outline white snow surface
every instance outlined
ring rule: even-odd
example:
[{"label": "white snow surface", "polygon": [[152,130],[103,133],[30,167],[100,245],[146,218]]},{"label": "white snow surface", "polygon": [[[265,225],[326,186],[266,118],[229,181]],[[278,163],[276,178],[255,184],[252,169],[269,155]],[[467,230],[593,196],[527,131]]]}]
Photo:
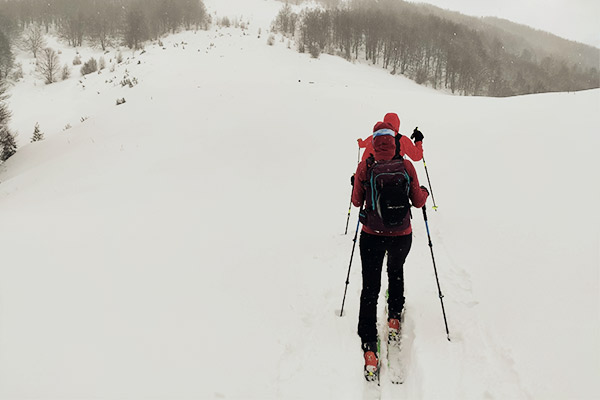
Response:
[{"label": "white snow surface", "polygon": [[[357,138],[368,136],[387,111],[399,113],[402,133],[409,134],[416,125],[424,134],[425,155],[438,211],[428,210],[434,252],[452,341],[447,341],[422,211],[413,210],[413,247],[405,265],[406,296],[405,347],[406,382],[393,386],[382,371],[382,399],[600,399],[600,233],[598,169],[600,90],[503,98],[449,96],[373,67],[325,55],[316,60],[287,48],[287,40],[266,44],[268,25],[282,4],[271,0],[204,0],[209,12],[251,21],[246,33],[234,28],[180,33],[147,45],[145,53],[122,50],[126,61],[110,70],[49,85],[30,75],[31,57],[20,54],[27,76],[11,88],[12,128],[19,132],[20,151],[0,167],[0,399],[363,399],[362,354],[356,331],[361,281],[358,247],[352,264],[344,317],[339,316],[358,213],[353,207],[348,235],[344,235],[350,192],[349,178],[357,166]],[[28,144],[36,121],[47,137],[44,141]],[[132,88],[118,85],[125,73],[140,82]],[[75,51],[62,45],[61,61],[71,63]],[[414,162],[422,184],[428,184],[422,162]],[[83,61],[100,51],[80,48]],[[111,67],[116,51],[104,56]]]}]

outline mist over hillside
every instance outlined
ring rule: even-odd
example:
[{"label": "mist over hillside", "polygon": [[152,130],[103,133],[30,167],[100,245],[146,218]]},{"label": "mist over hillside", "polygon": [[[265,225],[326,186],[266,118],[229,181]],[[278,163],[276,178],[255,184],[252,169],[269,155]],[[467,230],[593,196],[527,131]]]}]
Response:
[{"label": "mist over hillside", "polygon": [[586,44],[565,39],[551,33],[536,29],[501,18],[489,16],[485,17],[473,17],[427,4],[419,4],[423,9],[435,15],[466,25],[475,30],[484,34],[499,38],[507,51],[515,55],[520,56],[524,54],[530,60],[540,61],[546,57],[551,57],[556,62],[564,61],[571,66],[575,65],[579,68],[600,68],[600,49]]},{"label": "mist over hillside", "polygon": [[283,9],[274,25],[276,29],[297,40],[299,52],[308,51],[316,58],[320,53],[337,54],[349,60],[364,60],[387,69],[393,74],[403,74],[418,83],[464,95],[479,95],[499,97],[535,93],[583,90],[600,87],[599,61],[600,49],[563,39],[551,34],[495,18],[476,18],[425,4],[411,3],[399,0],[366,0],[334,1],[321,1],[322,8],[307,7],[302,11],[294,11],[288,6]]}]

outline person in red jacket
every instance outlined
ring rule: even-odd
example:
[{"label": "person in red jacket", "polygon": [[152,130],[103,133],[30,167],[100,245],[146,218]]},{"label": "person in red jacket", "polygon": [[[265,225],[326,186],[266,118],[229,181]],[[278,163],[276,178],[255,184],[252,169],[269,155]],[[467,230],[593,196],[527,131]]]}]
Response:
[{"label": "person in red jacket", "polygon": [[[358,331],[361,340],[365,358],[365,370],[377,370],[377,305],[381,283],[382,270],[384,257],[387,252],[388,294],[388,322],[390,335],[399,334],[400,320],[405,301],[404,294],[403,265],[410,249],[412,241],[412,229],[410,223],[410,213],[408,213],[404,224],[400,231],[382,233],[371,228],[367,225],[363,225],[359,242],[362,265],[362,290],[360,300]],[[373,154],[375,162],[382,160],[392,160],[396,152],[395,130],[393,125],[387,122],[380,122],[374,126],[373,141]],[[404,167],[410,178],[409,197],[413,207],[420,208],[424,206],[429,194],[426,188],[420,185],[414,166],[409,160],[403,159]],[[352,202],[354,206],[362,208],[365,203],[367,176],[368,170],[367,159],[359,163],[353,181]]]},{"label": "person in red jacket", "polygon": [[[411,137],[414,139],[414,144],[407,136],[401,135],[400,140],[400,155],[404,157],[406,155],[414,161],[420,161],[423,157],[423,151],[422,144],[423,136],[421,132],[416,129]],[[363,161],[367,159],[369,155],[374,153],[372,138],[371,135],[364,140],[360,138],[357,140],[359,148],[364,148],[362,159]],[[390,128],[398,135],[399,133],[400,121],[398,115],[395,113],[389,113],[385,115],[383,122],[390,124]]]}]

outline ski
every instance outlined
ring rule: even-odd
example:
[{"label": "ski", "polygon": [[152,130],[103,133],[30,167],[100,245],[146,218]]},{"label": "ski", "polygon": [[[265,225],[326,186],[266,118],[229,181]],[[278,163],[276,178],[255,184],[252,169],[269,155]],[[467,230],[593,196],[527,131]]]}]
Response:
[{"label": "ski", "polygon": [[388,372],[390,380],[393,384],[402,384],[404,381],[404,377],[403,364],[401,361],[401,344],[399,340],[395,342],[388,342],[387,352]]},{"label": "ski", "polygon": [[380,365],[378,365],[377,370],[373,373],[368,373],[365,369],[365,374],[364,393],[363,398],[366,400],[380,400],[382,395],[382,391],[380,383]]},{"label": "ski", "polygon": [[402,361],[402,337],[404,321],[404,309],[396,326],[392,326],[388,321],[387,328],[387,369],[390,381],[394,384],[402,384],[404,381],[404,365]]}]

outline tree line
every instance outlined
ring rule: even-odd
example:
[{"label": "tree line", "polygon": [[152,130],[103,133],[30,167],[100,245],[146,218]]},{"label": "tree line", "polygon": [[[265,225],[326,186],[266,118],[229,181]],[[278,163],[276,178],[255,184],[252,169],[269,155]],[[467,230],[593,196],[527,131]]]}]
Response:
[{"label": "tree line", "polygon": [[288,36],[295,36],[299,52],[308,51],[314,58],[323,52],[339,55],[349,60],[363,59],[387,69],[393,74],[401,74],[419,83],[464,95],[480,95],[500,97],[532,93],[581,90],[600,87],[600,76],[596,68],[585,68],[547,57],[538,62],[526,53],[517,55],[507,51],[499,38],[482,34],[468,27],[434,15],[418,12],[413,5],[401,1],[381,0],[377,2],[361,0],[353,0],[345,5],[326,9],[308,9],[296,14],[289,5],[283,7],[274,21],[274,29]]},{"label": "tree line", "polygon": [[165,34],[182,28],[189,29],[205,28],[209,18],[202,0],[43,0],[6,0],[0,2],[0,25],[8,36],[17,37],[32,24],[39,25],[48,33],[53,29],[72,46],[82,46],[84,39],[87,39],[104,50],[112,44],[124,44],[132,48],[138,48],[144,41],[158,38]]},{"label": "tree line", "polygon": [[[17,46],[32,53],[37,60],[38,68],[48,84],[54,82],[61,68],[55,51],[46,47],[44,34],[53,33],[65,40],[70,45],[76,47],[82,46],[85,41],[106,51],[108,47],[124,45],[136,49],[140,48],[145,41],[157,39],[166,34],[175,32],[180,29],[206,29],[211,20],[201,0],[9,0],[0,0],[0,162],[12,156],[16,150],[15,135],[7,128],[11,114],[6,104],[7,94],[6,80],[14,69],[14,47]],[[40,140],[40,132],[34,132],[34,140]],[[70,72],[65,67],[62,72],[63,78]]]}]

